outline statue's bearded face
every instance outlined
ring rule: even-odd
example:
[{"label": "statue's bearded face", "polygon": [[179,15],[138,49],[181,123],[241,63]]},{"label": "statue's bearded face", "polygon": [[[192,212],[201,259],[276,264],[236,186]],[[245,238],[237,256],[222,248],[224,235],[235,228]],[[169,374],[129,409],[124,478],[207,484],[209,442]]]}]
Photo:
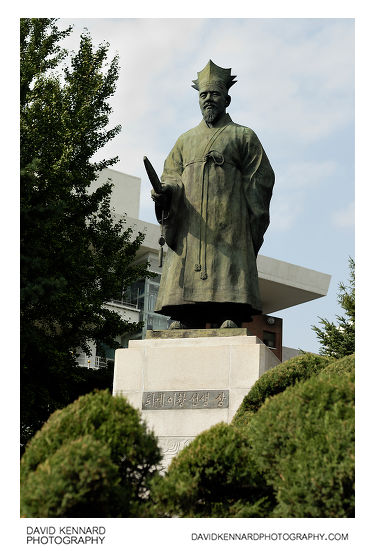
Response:
[{"label": "statue's bearded face", "polygon": [[199,91],[199,103],[202,114],[205,121],[210,123],[214,122],[220,118],[225,112],[228,105],[228,96],[218,87],[212,85],[210,86],[203,86]]}]

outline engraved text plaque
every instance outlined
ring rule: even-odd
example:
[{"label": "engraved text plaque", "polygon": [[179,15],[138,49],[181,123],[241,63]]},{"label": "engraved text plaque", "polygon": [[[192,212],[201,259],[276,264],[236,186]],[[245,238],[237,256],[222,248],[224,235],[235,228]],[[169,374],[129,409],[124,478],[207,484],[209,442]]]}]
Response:
[{"label": "engraved text plaque", "polygon": [[184,391],[165,391],[143,392],[142,401],[142,410],[148,410],[184,409],[198,409],[229,408],[229,390],[186,390]]}]

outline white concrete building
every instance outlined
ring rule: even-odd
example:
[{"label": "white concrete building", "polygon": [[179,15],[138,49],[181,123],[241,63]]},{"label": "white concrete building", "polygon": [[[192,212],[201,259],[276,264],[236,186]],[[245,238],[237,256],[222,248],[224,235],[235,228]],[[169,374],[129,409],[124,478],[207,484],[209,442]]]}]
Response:
[{"label": "white concrete building", "polygon": [[[259,255],[257,261],[260,292],[263,308],[263,325],[266,330],[276,321],[270,314],[322,297],[327,294],[331,276],[320,272],[261,255]],[[139,212],[141,179],[112,169],[104,169],[97,180],[92,186],[93,191],[110,177],[114,185],[112,190],[111,205],[117,217],[127,214],[127,225],[133,227],[136,234],[139,230],[146,235],[137,257],[138,262],[150,262],[150,270],[161,275],[161,270],[158,266],[160,227],[156,224],[139,220]],[[166,329],[169,325],[169,319],[153,312],[160,281],[160,275],[154,278],[136,282],[124,294],[121,300],[113,300],[106,305],[131,321],[144,321],[143,333],[131,336],[132,340],[143,338],[147,329]],[[114,350],[106,350],[106,358],[97,354],[94,343],[91,348],[91,355],[80,354],[78,360],[80,365],[97,368],[114,359]],[[280,343],[279,359],[287,359],[297,354],[299,350],[282,347]],[[253,332],[272,349],[277,347],[271,340],[268,344],[265,337],[273,332],[264,332],[259,336],[259,323],[256,323],[258,332]],[[117,340],[122,347],[126,347],[130,335],[120,335]],[[276,318],[280,323],[282,333],[282,319]]]}]

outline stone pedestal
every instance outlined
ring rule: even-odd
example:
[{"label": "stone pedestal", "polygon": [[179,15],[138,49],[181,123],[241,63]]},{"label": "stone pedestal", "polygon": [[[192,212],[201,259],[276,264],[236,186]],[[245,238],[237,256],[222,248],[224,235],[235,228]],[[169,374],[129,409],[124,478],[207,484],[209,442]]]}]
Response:
[{"label": "stone pedestal", "polygon": [[177,453],[198,434],[221,421],[230,422],[243,399],[257,379],[270,368],[280,363],[276,357],[257,337],[248,335],[248,329],[212,329],[200,330],[149,331],[145,340],[129,341],[129,348],[116,350],[113,390],[113,394],[125,396],[134,407],[140,410],[149,427],[154,430],[164,454],[163,468],[167,466],[173,457]]}]

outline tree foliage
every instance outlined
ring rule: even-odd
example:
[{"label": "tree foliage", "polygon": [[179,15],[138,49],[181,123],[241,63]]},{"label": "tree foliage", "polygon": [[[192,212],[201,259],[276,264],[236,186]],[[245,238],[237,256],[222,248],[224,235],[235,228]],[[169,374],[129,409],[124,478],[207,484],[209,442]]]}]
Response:
[{"label": "tree foliage", "polygon": [[338,302],[345,314],[336,317],[337,323],[331,322],[325,318],[319,318],[321,327],[313,326],[312,328],[315,332],[321,345],[320,352],[325,355],[335,358],[340,358],[354,353],[355,349],[355,264],[353,259],[349,257],[349,283],[346,285],[340,281],[339,285]]},{"label": "tree foliage", "polygon": [[56,408],[64,406],[78,396],[76,385],[87,378],[86,370],[78,368],[74,352],[80,347],[87,351],[88,341],[92,340],[115,346],[114,336],[140,329],[104,306],[105,302],[115,297],[133,281],[145,275],[147,266],[131,264],[144,236],[132,236],[132,230],[124,228],[124,220],[115,220],[110,207],[111,182],[107,182],[92,193],[89,188],[101,170],[117,162],[117,157],[93,162],[97,152],[120,131],[120,125],[107,129],[111,112],[110,99],[114,93],[119,69],[117,56],[107,62],[109,44],[101,44],[95,49],[88,31],[81,36],[78,53],[69,55],[59,44],[73,29],[59,30],[55,19],[21,19],[20,58],[21,80],[20,142],[21,160],[21,401],[22,442],[26,441]]}]

